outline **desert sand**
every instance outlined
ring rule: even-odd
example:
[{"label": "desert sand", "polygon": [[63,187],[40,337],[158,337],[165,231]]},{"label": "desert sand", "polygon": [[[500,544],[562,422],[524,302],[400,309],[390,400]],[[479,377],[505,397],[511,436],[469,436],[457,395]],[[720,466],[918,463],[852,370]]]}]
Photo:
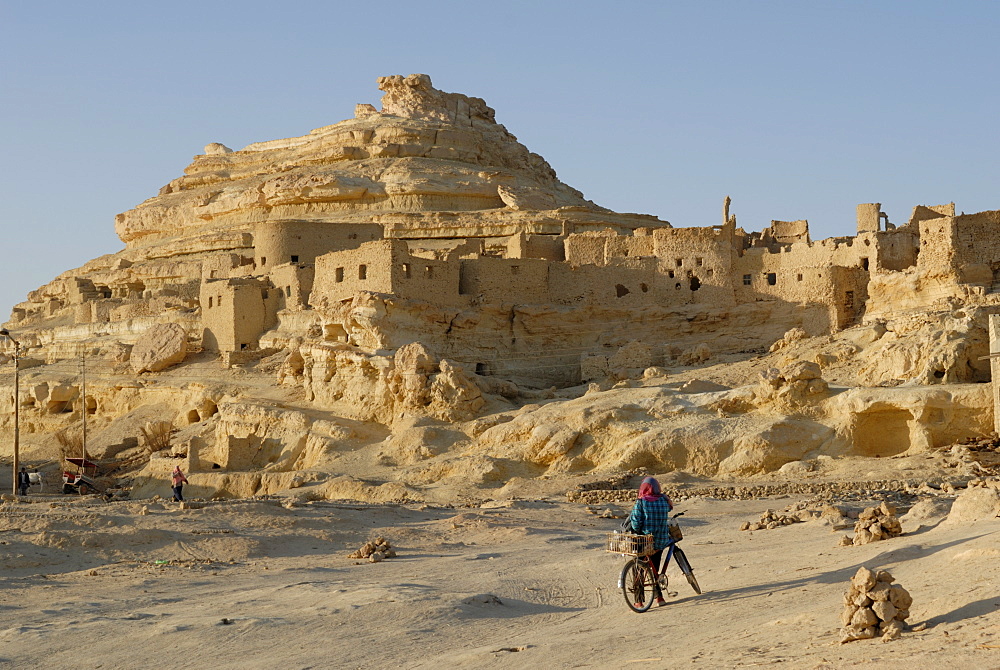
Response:
[{"label": "desert sand", "polygon": [[[820,509],[829,499],[855,511],[878,498],[864,494],[777,496],[752,501],[704,497],[676,500],[686,536],[682,543],[705,593],[696,596],[673,564],[670,568],[669,605],[640,615],[629,611],[615,582],[625,558],[604,552],[604,536],[621,522],[595,513],[624,512],[630,505],[569,503],[564,492],[577,483],[570,479],[524,482],[518,495],[455,489],[455,506],[254,499],[177,503],[162,501],[105,502],[101,498],[37,495],[1,506],[0,666],[13,668],[274,667],[302,668],[745,667],[785,664],[795,668],[898,667],[1000,667],[999,519],[974,520],[976,505],[959,508],[955,494],[883,494],[902,502],[903,536],[861,546],[837,547],[841,535],[825,517],[763,531],[740,532],[741,523],[755,520],[767,509]],[[859,566],[889,570],[913,595],[909,629],[896,641],[867,640],[841,644],[838,618],[848,581]],[[376,564],[347,557],[365,541],[383,535],[399,554]],[[899,464],[873,459],[854,466],[890,476]]]}]

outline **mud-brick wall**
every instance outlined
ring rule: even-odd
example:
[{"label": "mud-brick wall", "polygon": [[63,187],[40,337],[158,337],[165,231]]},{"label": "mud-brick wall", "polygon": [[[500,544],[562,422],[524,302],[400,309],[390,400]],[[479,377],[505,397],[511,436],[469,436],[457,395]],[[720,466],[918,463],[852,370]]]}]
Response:
[{"label": "mud-brick wall", "polygon": [[[738,302],[752,301],[762,297],[772,297],[797,302],[814,301],[813,287],[809,283],[809,277],[822,278],[823,270],[833,267],[845,267],[858,268],[867,274],[877,258],[877,247],[869,233],[855,238],[832,238],[810,243],[804,242],[783,246],[776,253],[762,247],[747,249],[734,262],[732,276]],[[818,273],[802,271],[814,268]]]},{"label": "mud-brick wall", "polygon": [[352,224],[288,221],[259,222],[254,229],[254,255],[257,268],[262,270],[288,263],[313,264],[317,257],[328,252],[356,248],[366,242],[381,239],[383,235],[382,226],[375,224]]},{"label": "mud-brick wall", "polygon": [[[460,265],[459,293],[484,304],[496,304],[507,303],[530,304],[547,302],[550,290],[548,282],[549,268],[553,263],[543,259],[520,258],[511,259],[483,257],[482,258],[461,260]],[[422,263],[424,259],[416,259]]]},{"label": "mud-brick wall", "polygon": [[402,298],[427,302],[439,306],[464,304],[468,300],[460,294],[460,263],[424,258],[411,255],[405,242],[394,240],[390,270],[393,293]]},{"label": "mud-brick wall", "polygon": [[953,259],[962,282],[969,283],[990,284],[994,278],[994,270],[1000,269],[1000,210],[995,210],[954,217],[955,230],[954,234],[955,252]]},{"label": "mud-brick wall", "polygon": [[611,262],[616,258],[643,256],[653,256],[655,252],[655,241],[651,235],[636,235],[630,236],[618,235],[605,238],[605,264]]},{"label": "mud-brick wall", "polygon": [[[576,266],[566,263],[554,263],[549,266],[549,290],[548,299],[552,304],[564,306],[603,306],[612,308],[631,309],[646,307],[689,304],[693,299],[689,281],[675,281],[660,272],[658,259],[650,257],[617,258],[607,266],[584,265]],[[542,304],[546,301],[540,295],[531,301],[536,304]]]},{"label": "mud-brick wall", "polygon": [[203,345],[205,349],[221,351],[238,351],[245,348],[256,348],[261,334],[273,319],[277,298],[275,291],[254,280],[249,280],[238,283],[234,281],[209,281],[203,283],[200,297],[203,331]]},{"label": "mud-brick wall", "polygon": [[315,265],[286,264],[275,268],[269,273],[269,278],[278,293],[278,309],[303,309],[307,307],[314,282]]},{"label": "mud-brick wall", "polygon": [[571,234],[564,241],[564,255],[566,262],[576,266],[591,264],[596,265],[604,264],[606,256],[606,238],[613,234],[610,230],[602,234]]},{"label": "mud-brick wall", "polygon": [[[877,252],[877,267],[884,270],[899,271],[916,265],[920,242],[919,236],[914,228],[908,226],[907,228],[875,233],[874,235]],[[869,239],[867,234],[864,239]],[[863,237],[859,234],[859,239]]]},{"label": "mud-brick wall", "polygon": [[664,281],[677,290],[678,283],[692,293],[691,300],[725,308],[734,304],[734,297],[732,289],[732,266],[735,253],[732,226],[721,227],[713,227],[657,229],[653,233],[655,253],[660,262],[660,271],[664,276]]},{"label": "mud-brick wall", "polygon": [[355,249],[332,252],[316,258],[314,281],[309,301],[312,306],[324,306],[348,299],[360,292],[389,293],[393,292],[393,247],[405,246],[404,242],[388,240],[367,243]]},{"label": "mud-brick wall", "polygon": [[919,226],[920,249],[917,262],[917,267],[923,275],[929,277],[939,276],[951,277],[956,275],[957,264],[956,253],[956,226],[954,217],[946,217],[935,219],[920,221]]},{"label": "mud-brick wall", "polygon": [[560,261],[564,260],[564,254],[563,241],[559,236],[551,235],[527,235],[525,238],[524,249],[524,256],[530,258],[536,258],[554,261]]},{"label": "mud-brick wall", "polygon": [[737,283],[735,290],[737,302],[744,304],[764,300],[778,300],[790,303],[822,305],[825,309],[814,314],[826,314],[821,318],[815,316],[802,326],[812,335],[822,334],[850,325],[862,314],[867,297],[868,272],[859,267],[829,266],[796,266],[778,261],[792,261],[792,254],[769,254],[763,249],[750,249],[740,258],[735,268]]}]

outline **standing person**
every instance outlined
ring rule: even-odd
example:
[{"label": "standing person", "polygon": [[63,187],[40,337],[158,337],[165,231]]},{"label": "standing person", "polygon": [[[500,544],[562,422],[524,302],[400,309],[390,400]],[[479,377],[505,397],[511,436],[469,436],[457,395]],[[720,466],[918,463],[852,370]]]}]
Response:
[{"label": "standing person", "polygon": [[669,514],[672,509],[670,501],[662,492],[658,481],[652,477],[646,477],[640,485],[636,502],[630,514],[630,523],[636,533],[653,535],[653,544],[655,553],[649,556],[658,580],[655,589],[656,602],[659,607],[666,604],[659,583],[660,562],[662,558],[663,550],[672,543],[668,528]]},{"label": "standing person", "polygon": [[28,493],[28,488],[30,484],[30,479],[25,467],[21,467],[20,471],[17,474],[17,482],[19,491],[21,496],[26,496]]},{"label": "standing person", "polygon": [[172,475],[172,480],[173,500],[179,502],[183,502],[182,489],[184,484],[188,483],[188,481],[178,465],[174,469]]}]

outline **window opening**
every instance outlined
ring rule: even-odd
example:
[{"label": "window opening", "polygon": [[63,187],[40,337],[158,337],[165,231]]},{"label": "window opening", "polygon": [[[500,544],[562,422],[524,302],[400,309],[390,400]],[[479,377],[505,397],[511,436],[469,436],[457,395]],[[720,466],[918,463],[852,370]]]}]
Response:
[{"label": "window opening", "polygon": [[408,279],[412,276],[411,275],[410,264],[406,263],[402,263],[402,270],[405,278]]},{"label": "window opening", "polygon": [[854,305],[854,291],[846,291],[845,296],[845,309],[853,309]]},{"label": "window opening", "polygon": [[214,298],[210,297],[208,299],[208,307],[211,308],[213,307],[213,299]]},{"label": "window opening", "polygon": [[344,278],[344,267],[338,267],[335,271],[335,281],[339,283],[339,282],[343,282]]},{"label": "window opening", "polygon": [[291,255],[291,262],[294,263],[298,263],[299,261],[299,256],[297,255]]},{"label": "window opening", "polygon": [[690,291],[696,291],[701,287],[701,283],[697,276],[692,276],[690,279]]},{"label": "window opening", "polygon": [[776,285],[776,273],[767,273],[767,283],[772,286]]},{"label": "window opening", "polygon": [[267,265],[266,264],[266,257],[261,257],[261,263],[260,261],[261,266]]},{"label": "window opening", "polygon": [[647,284],[643,283],[640,283],[640,290],[644,293],[648,292],[648,288]]},{"label": "window opening", "polygon": [[683,261],[683,259],[677,258],[676,260],[675,258],[675,263],[676,267],[682,267]]},{"label": "window opening", "polygon": [[798,275],[797,273],[797,281],[801,282],[802,280],[803,282],[803,274],[799,273]]},{"label": "window opening", "polygon": [[365,280],[367,277],[367,266],[363,264],[359,265],[358,272],[358,276],[359,280]]},{"label": "window opening", "polygon": [[630,293],[628,288],[621,284],[617,284],[615,288],[617,297],[620,298]]},{"label": "window opening", "polygon": [[286,297],[291,297],[291,287],[286,285],[285,290]]},{"label": "window opening", "polygon": [[429,265],[425,266],[425,278],[428,279],[432,279],[433,277],[433,267]]},{"label": "window opening", "polygon": [[695,262],[696,262],[696,266],[700,266],[699,267],[703,265],[703,258],[699,257],[696,257]]},{"label": "window opening", "polygon": [[752,284],[752,276],[749,274],[744,274],[743,277],[743,285],[748,286]]},{"label": "window opening", "polygon": [[866,271],[870,270],[869,269],[869,259],[866,257],[862,257],[861,262],[862,268]]}]

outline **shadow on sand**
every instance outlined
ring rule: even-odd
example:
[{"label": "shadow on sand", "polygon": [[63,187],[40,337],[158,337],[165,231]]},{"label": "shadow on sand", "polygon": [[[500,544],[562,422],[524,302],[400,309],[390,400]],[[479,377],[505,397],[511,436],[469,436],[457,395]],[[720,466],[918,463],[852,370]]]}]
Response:
[{"label": "shadow on sand", "polygon": [[[705,594],[698,596],[691,596],[672,601],[677,604],[693,600],[713,602],[737,600],[790,589],[799,589],[812,584],[825,584],[846,583],[861,566],[883,565],[904,559],[908,560],[927,557],[933,554],[992,534],[992,532],[931,546],[907,546],[885,551],[867,560],[809,577],[754,585],[721,591],[710,591],[708,585],[702,584]],[[970,605],[955,611],[966,610]],[[697,576],[697,566],[694,572]]]}]

